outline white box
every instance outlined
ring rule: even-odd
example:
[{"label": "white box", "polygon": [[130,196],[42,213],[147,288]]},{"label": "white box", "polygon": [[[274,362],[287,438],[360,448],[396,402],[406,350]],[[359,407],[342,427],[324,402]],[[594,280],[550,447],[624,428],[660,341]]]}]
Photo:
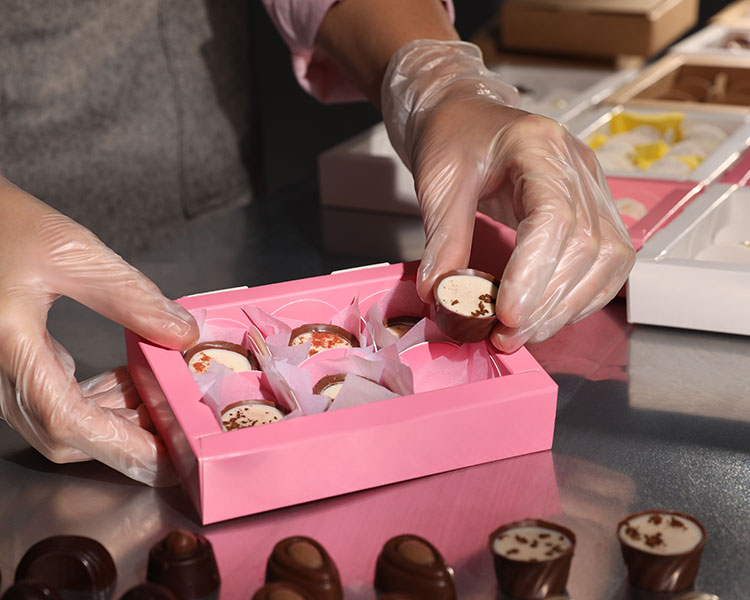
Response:
[{"label": "white box", "polygon": [[704,193],[694,199],[673,221],[647,241],[636,257],[636,263],[629,277],[627,310],[629,322],[750,335],[750,189],[722,184],[708,186]]},{"label": "white box", "polygon": [[727,43],[735,37],[750,35],[750,29],[732,26],[728,23],[718,24],[710,25],[672,46],[669,51],[673,53],[690,54],[701,54],[719,56],[735,56],[750,57],[750,49],[726,48]]},{"label": "white box", "polygon": [[750,116],[739,114],[728,114],[712,110],[680,110],[679,104],[668,105],[663,109],[636,107],[627,105],[607,106],[599,106],[586,111],[570,124],[570,131],[586,143],[596,133],[608,133],[609,123],[614,115],[623,112],[646,115],[679,112],[683,114],[685,121],[697,121],[714,125],[724,130],[729,135],[703,162],[688,175],[680,174],[669,175],[641,170],[621,170],[602,167],[607,176],[634,178],[665,179],[680,181],[693,181],[708,184],[737,160],[744,149],[750,145]]},{"label": "white box", "polygon": [[321,153],[318,160],[320,198],[322,206],[406,215],[420,215],[412,175],[402,162],[391,145],[384,124],[379,123],[351,139]]},{"label": "white box", "polygon": [[581,67],[559,67],[532,65],[500,64],[491,68],[506,81],[519,88],[520,94],[519,108],[550,117],[565,124],[586,109],[600,102],[621,86],[635,78],[640,70],[632,69],[613,70]]},{"label": "white box", "polygon": [[[321,153],[318,159],[319,184],[321,204],[325,207],[415,216],[420,215],[412,176],[391,146],[384,124],[379,123],[354,137]],[[639,71],[633,69],[616,71],[602,69],[517,65],[503,65],[492,68],[510,83],[523,86],[540,94],[567,89],[565,106],[553,107],[545,113],[552,118],[565,123],[612,93],[620,86],[634,78]],[[522,96],[521,108],[532,109],[533,98]]]}]

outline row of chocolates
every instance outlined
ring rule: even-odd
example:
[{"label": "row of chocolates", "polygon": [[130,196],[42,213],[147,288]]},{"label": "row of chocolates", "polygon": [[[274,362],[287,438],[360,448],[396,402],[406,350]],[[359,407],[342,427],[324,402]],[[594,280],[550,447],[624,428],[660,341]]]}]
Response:
[{"label": "row of chocolates", "polygon": [[[268,357],[305,367],[300,362],[332,349],[357,349],[366,344],[361,356],[372,357],[377,354],[379,337],[376,333],[361,344],[359,334],[332,323],[307,323],[290,329],[257,308],[248,311],[255,320],[253,324],[259,335],[245,337],[246,345],[224,340],[205,340],[184,353],[184,359],[197,381],[218,374],[254,372],[276,370],[264,360]],[[454,340],[470,342],[482,341],[488,336],[495,322],[495,300],[499,284],[492,275],[469,269],[448,272],[436,282],[434,321],[441,335]],[[285,401],[281,401],[271,393],[264,393],[259,383],[254,397],[243,397],[228,403],[223,400],[205,402],[214,408],[224,430],[228,431],[276,422],[295,412],[298,403],[283,393]],[[359,378],[360,388],[366,381],[380,388],[369,391],[373,400],[411,393],[412,389],[407,385],[394,386],[361,372],[342,370],[321,373],[304,392],[328,397],[328,405],[323,410],[330,408],[347,380]],[[383,327],[394,340],[401,340],[422,320],[423,316],[399,315],[381,319]],[[306,354],[284,355],[284,350],[261,338],[261,331],[278,344],[279,331],[290,331],[281,336],[289,348],[306,346]],[[429,326],[425,325],[409,342],[399,349],[430,340]],[[288,385],[282,385],[284,392],[290,389]],[[349,316],[341,320],[354,321]],[[306,409],[301,414],[310,414]]]},{"label": "row of chocolates", "polygon": [[[689,589],[694,585],[706,539],[705,529],[695,517],[675,511],[652,510],[631,514],[617,525],[617,534],[631,583],[639,588],[655,592],[674,592]],[[502,525],[490,534],[489,543],[500,592],[507,597],[523,600],[538,600],[565,593],[576,542],[576,535],[565,526],[539,519],[528,519]],[[22,558],[16,570],[15,583],[3,595],[2,600],[53,600],[70,598],[104,600],[112,596],[116,579],[116,568],[109,551],[96,541],[86,537],[63,535],[47,538],[33,545]],[[203,536],[179,529],[172,531],[150,548],[145,582],[130,588],[120,600],[206,600],[219,598],[220,575],[210,542]],[[383,545],[375,565],[374,586],[381,600],[453,600],[457,597],[453,570],[430,542],[416,535],[406,534],[393,537]],[[343,600],[343,588],[337,567],[323,546],[311,537],[293,536],[277,542],[267,560],[264,585],[254,593],[251,600]]]}]

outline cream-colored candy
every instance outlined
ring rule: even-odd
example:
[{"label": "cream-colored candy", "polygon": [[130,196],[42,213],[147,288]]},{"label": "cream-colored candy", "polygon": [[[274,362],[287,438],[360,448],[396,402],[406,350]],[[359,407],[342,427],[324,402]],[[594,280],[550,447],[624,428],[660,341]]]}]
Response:
[{"label": "cream-colored candy", "polygon": [[323,389],[320,393],[323,395],[327,396],[332,399],[332,400],[336,398],[342,387],[344,382],[342,381],[340,382],[333,383]]},{"label": "cream-colored candy", "polygon": [[484,278],[468,275],[453,275],[442,280],[438,286],[437,295],[441,304],[452,311],[465,316],[488,316],[496,314],[494,302],[497,294],[497,286],[492,282]]},{"label": "cream-colored candy", "polygon": [[261,402],[248,402],[246,403],[239,403],[229,407],[222,412],[222,425],[227,431],[267,424],[281,420],[285,415],[277,408]]},{"label": "cream-colored candy", "polygon": [[253,371],[252,366],[247,358],[239,353],[224,349],[214,348],[210,348],[198,352],[189,359],[188,366],[191,371],[198,374],[205,373],[210,363],[214,361],[236,372]]},{"label": "cream-colored candy", "polygon": [[511,529],[496,537],[493,542],[492,548],[495,553],[510,559],[520,561],[543,561],[552,560],[560,556],[572,545],[568,537],[557,531],[542,527],[530,526]]},{"label": "cream-colored candy", "polygon": [[680,516],[662,513],[646,513],[629,519],[621,527],[618,533],[622,542],[634,548],[653,554],[665,555],[682,554],[695,549],[703,539],[703,534],[698,525],[691,520]]},{"label": "cream-colored candy", "polygon": [[641,203],[631,198],[622,198],[615,200],[615,204],[621,215],[629,216],[630,217],[637,221],[643,218],[648,212],[647,208]]}]

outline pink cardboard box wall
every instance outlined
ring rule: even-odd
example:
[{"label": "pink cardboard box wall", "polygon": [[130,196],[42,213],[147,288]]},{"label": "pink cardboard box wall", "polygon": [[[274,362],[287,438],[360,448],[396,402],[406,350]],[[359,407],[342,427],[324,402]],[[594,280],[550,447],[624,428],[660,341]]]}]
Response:
[{"label": "pink cardboard box wall", "polygon": [[[525,349],[504,356],[487,346],[497,368],[495,375],[486,379],[279,422],[260,427],[224,432],[213,412],[201,400],[201,393],[180,353],[156,346],[131,333],[125,332],[130,373],[175,464],[185,488],[205,524],[551,448],[556,408],[557,386]],[[317,306],[343,307],[355,297],[373,302],[400,281],[415,278],[416,264],[409,263],[375,267],[248,289],[220,292],[179,300],[189,310],[207,310],[207,322],[222,325],[249,323],[240,307],[250,303],[268,312],[302,315],[312,319]]]}]

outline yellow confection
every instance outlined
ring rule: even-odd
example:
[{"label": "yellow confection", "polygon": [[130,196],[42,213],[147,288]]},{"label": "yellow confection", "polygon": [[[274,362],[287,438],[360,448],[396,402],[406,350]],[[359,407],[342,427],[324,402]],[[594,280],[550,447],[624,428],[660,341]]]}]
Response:
[{"label": "yellow confection", "polygon": [[590,146],[592,150],[596,151],[604,145],[608,139],[608,136],[597,132],[590,137],[588,141],[588,145]]},{"label": "yellow confection", "polygon": [[635,153],[634,162],[641,170],[647,170],[652,163],[660,159],[668,153],[670,147],[664,140],[659,140],[655,142],[646,144],[638,144],[634,146]]},{"label": "yellow confection", "polygon": [[682,125],[684,117],[683,113],[679,112],[675,112],[652,114],[640,114],[623,112],[613,116],[610,122],[610,132],[614,135],[628,132],[639,126],[649,126],[658,130],[661,135],[665,135],[670,131],[674,132],[674,137],[673,142],[678,142],[683,138]]},{"label": "yellow confection", "polygon": [[703,161],[705,157],[698,155],[683,155],[681,156],[676,156],[676,158],[689,166],[691,170],[696,169]]}]

